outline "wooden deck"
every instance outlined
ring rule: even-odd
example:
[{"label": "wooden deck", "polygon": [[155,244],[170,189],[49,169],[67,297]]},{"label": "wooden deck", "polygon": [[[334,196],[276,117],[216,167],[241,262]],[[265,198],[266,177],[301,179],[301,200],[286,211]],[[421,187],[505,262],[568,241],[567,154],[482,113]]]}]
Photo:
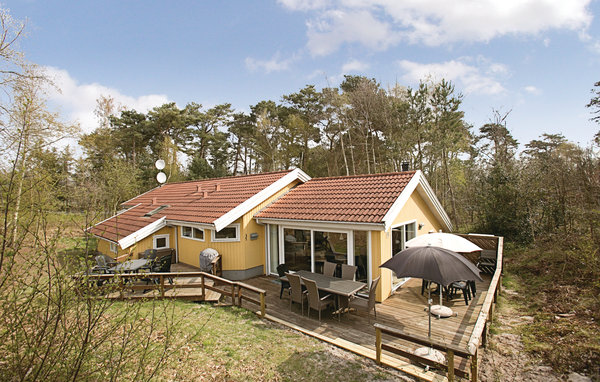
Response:
[{"label": "wooden deck", "polygon": [[[376,303],[377,318],[371,317],[370,324],[366,314],[349,313],[343,314],[340,323],[337,317],[326,311],[320,324],[315,311],[309,319],[305,313],[301,316],[299,304],[293,304],[290,312],[289,300],[284,292],[283,299],[279,299],[280,285],[276,277],[263,276],[245,280],[246,283],[267,291],[267,313],[268,317],[305,333],[363,355],[375,354],[375,330],[373,326],[375,322],[412,334],[428,337],[427,295],[421,296],[421,279],[411,279],[396,291],[392,296],[382,303]],[[477,282],[477,295],[466,307],[461,293],[452,300],[444,299],[443,303],[455,312],[456,316],[439,319],[432,317],[431,325],[433,338],[439,341],[466,349],[487,293],[491,277],[484,275],[484,282]],[[384,335],[383,339],[387,343],[411,352],[420,346],[409,342]],[[401,364],[409,362],[390,353],[384,355],[388,358],[396,358]],[[439,304],[439,296],[432,296],[433,304]],[[466,369],[466,361],[458,360],[458,364]]]}]

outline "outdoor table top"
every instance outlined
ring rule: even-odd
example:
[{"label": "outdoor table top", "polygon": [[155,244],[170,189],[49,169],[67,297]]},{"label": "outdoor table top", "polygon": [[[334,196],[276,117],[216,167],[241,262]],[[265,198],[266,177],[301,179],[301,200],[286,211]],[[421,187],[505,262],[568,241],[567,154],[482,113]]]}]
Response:
[{"label": "outdoor table top", "polygon": [[345,280],[340,278],[327,276],[317,273],[302,270],[295,272],[295,274],[307,279],[315,281],[319,290],[334,294],[348,297],[354,294],[367,285],[361,282],[350,280]]},{"label": "outdoor table top", "polygon": [[149,263],[149,259],[135,259],[133,260],[129,260],[119,264],[109,269],[109,271],[117,273],[120,272],[136,272],[145,266]]}]

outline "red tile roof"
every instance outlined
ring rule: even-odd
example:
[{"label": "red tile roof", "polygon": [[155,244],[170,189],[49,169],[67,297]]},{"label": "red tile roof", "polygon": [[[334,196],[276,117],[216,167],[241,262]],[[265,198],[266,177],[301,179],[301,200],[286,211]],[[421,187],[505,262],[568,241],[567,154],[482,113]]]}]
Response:
[{"label": "red tile roof", "polygon": [[383,223],[383,218],[409,182],[415,174],[415,171],[406,172],[324,178],[315,178],[298,186],[257,214],[256,218],[262,218],[338,222],[375,223]]},{"label": "red tile roof", "polygon": [[[128,201],[123,205],[136,206],[90,228],[89,232],[93,234],[115,242],[131,234],[164,216],[169,220],[174,220],[198,223],[210,224],[270,185],[288,174],[291,170],[277,172],[211,179],[176,183],[169,183],[140,195]],[[161,205],[169,206],[149,217],[143,216]]]}]

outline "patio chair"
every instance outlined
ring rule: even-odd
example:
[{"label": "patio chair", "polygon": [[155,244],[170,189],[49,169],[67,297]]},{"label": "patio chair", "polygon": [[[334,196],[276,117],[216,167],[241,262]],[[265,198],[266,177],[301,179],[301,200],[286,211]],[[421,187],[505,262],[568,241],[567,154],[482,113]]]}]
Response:
[{"label": "patio chair", "polygon": [[97,265],[92,268],[92,273],[102,273],[100,274],[112,273],[109,269],[117,265],[117,262],[109,256],[102,254],[98,254],[95,258],[96,264]]},{"label": "patio chair", "polygon": [[276,267],[277,271],[280,278],[281,287],[280,294],[280,298],[281,300],[284,289],[288,289],[289,292],[290,285],[289,281],[281,280],[282,276],[283,278],[289,270],[287,265],[285,264],[281,264]]},{"label": "patio chair", "polygon": [[356,274],[357,266],[351,265],[343,264],[341,265],[342,269],[342,273],[341,278],[345,280],[354,280]]},{"label": "patio chair", "polygon": [[322,297],[320,297],[317,285],[315,281],[303,278],[301,278],[307,289],[308,301],[308,309],[307,316],[310,317],[310,310],[313,309],[318,311],[319,315],[319,322],[321,322],[321,312],[328,307],[334,305],[334,300],[332,295],[328,294]]},{"label": "patio chair", "polygon": [[[170,272],[171,262],[172,258],[170,254],[169,255],[165,255],[159,258],[154,260],[151,265],[150,270],[151,273],[166,273]],[[145,279],[147,284],[151,281],[158,285],[159,281],[158,277],[153,279]],[[169,277],[167,278],[171,286],[173,283],[173,279]]]},{"label": "patio chair", "polygon": [[354,309],[357,311],[366,311],[368,316],[369,323],[370,325],[370,311],[373,310],[376,319],[375,295],[377,286],[380,280],[380,277],[377,277],[372,283],[369,292],[369,298],[367,299],[357,296],[349,300],[348,305],[349,309]]},{"label": "patio chair", "polygon": [[140,259],[144,259],[153,260],[157,257],[157,250],[155,249],[146,249],[146,250],[138,254],[138,258]]},{"label": "patio chair", "polygon": [[285,275],[289,281],[290,287],[289,292],[290,290],[290,312],[292,308],[292,303],[295,302],[301,304],[301,315],[303,315],[303,310],[304,300],[307,300],[306,292],[302,290],[301,277],[295,274],[287,273]]},{"label": "patio chair", "polygon": [[338,264],[326,261],[325,260],[323,267],[323,273],[325,276],[334,277],[336,269],[337,269],[337,265]]},{"label": "patio chair", "polygon": [[468,282],[466,281],[457,281],[459,282],[454,282],[449,285],[449,293],[451,298],[453,298],[455,293],[457,293],[459,290],[462,291],[463,297],[466,305],[468,306],[468,302],[471,297],[470,290],[470,286]]}]

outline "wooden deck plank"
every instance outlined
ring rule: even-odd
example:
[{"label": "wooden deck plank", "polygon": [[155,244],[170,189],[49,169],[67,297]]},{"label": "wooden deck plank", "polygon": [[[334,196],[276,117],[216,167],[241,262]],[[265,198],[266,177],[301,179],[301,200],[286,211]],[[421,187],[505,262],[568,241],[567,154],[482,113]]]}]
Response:
[{"label": "wooden deck plank", "polygon": [[[324,314],[320,324],[315,312],[307,319],[305,306],[304,315],[300,315],[300,304],[293,304],[291,311],[285,292],[283,298],[279,299],[280,285],[276,277],[259,276],[244,282],[267,291],[267,317],[282,322],[318,338],[323,339],[352,351],[353,347],[359,347],[364,354],[375,354],[375,330],[372,324],[376,322],[392,327],[398,328],[408,332],[426,337],[428,333],[427,297],[421,295],[421,279],[411,279],[395,292],[392,296],[382,303],[376,303],[377,315],[376,320],[371,314],[371,325],[365,314],[345,313],[339,323],[336,315]],[[450,307],[457,315],[449,318],[439,319],[432,317],[432,338],[466,349],[485,298],[490,281],[489,276],[477,284],[477,294],[467,307],[461,294],[449,301],[444,299],[444,305]],[[383,335],[384,343],[400,347],[411,352],[420,346],[407,341]],[[466,368],[466,360],[456,356],[455,362],[461,370]],[[385,351],[384,356],[405,363],[409,362]],[[432,297],[434,305],[439,303],[439,296]],[[423,369],[417,366],[411,365],[414,371]]]}]

